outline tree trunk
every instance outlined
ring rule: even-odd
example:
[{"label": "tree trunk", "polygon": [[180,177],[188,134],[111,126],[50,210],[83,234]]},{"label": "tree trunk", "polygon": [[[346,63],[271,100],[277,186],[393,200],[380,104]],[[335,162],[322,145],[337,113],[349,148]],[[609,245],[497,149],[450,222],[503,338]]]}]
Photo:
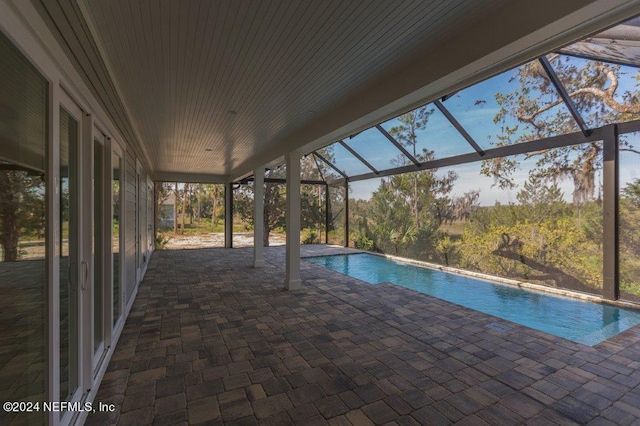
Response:
[{"label": "tree trunk", "polygon": [[211,224],[211,228],[214,229],[217,224],[217,215],[216,215],[218,199],[216,191],[216,190],[215,186],[212,192],[212,203]]},{"label": "tree trunk", "polygon": [[0,171],[0,220],[2,227],[0,234],[0,243],[3,249],[3,261],[8,262],[13,262],[18,260],[18,250],[19,234],[17,224],[17,212],[18,206],[17,197],[15,196],[16,188],[13,187],[8,171]]},{"label": "tree trunk", "polygon": [[174,227],[173,225],[174,230],[174,234],[177,234],[178,230],[178,210],[177,206],[178,200],[178,193],[179,195],[178,188],[178,183],[175,183],[174,196],[173,210],[174,212]]},{"label": "tree trunk", "polygon": [[264,230],[263,235],[263,239],[264,247],[269,247],[269,237],[271,229],[270,220],[271,197],[272,197],[273,183],[266,183],[264,193],[263,216]]},{"label": "tree trunk", "polygon": [[183,192],[182,207],[181,211],[182,211],[181,225],[180,234],[183,235],[185,227],[186,211],[187,198],[189,185],[190,184],[186,183],[184,185]]},{"label": "tree trunk", "polygon": [[201,215],[201,192],[202,192],[201,188],[201,184],[198,184],[197,195],[197,213],[196,217],[199,224],[201,221],[200,222]]}]

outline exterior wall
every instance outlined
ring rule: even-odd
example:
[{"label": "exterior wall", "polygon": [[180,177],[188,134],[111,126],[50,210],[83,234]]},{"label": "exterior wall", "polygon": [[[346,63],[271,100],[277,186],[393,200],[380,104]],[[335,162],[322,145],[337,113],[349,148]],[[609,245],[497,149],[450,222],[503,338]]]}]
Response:
[{"label": "exterior wall", "polygon": [[[149,200],[152,175],[140,165],[148,163],[135,155],[131,144],[123,136],[66,57],[31,3],[17,0],[0,1],[0,32],[16,50],[47,81],[46,112],[46,162],[42,174],[46,192],[43,201],[45,215],[44,244],[37,260],[12,259],[0,263],[1,268],[19,271],[13,275],[1,275],[0,288],[14,302],[25,296],[25,288],[11,277],[34,277],[25,268],[30,265],[40,265],[38,306],[14,305],[10,310],[15,317],[1,320],[16,323],[21,318],[41,318],[30,324],[32,333],[40,334],[39,344],[22,350],[19,335],[10,342],[5,339],[3,343],[15,345],[17,358],[32,356],[36,361],[21,373],[21,365],[11,366],[17,374],[37,376],[41,387],[28,392],[29,400],[57,402],[93,401],[129,312],[153,249],[153,204]],[[82,424],[87,412],[39,413],[37,418],[3,418],[0,412],[0,424],[50,424],[55,425]],[[77,126],[77,149],[61,150],[61,109],[72,108]],[[71,168],[60,161],[73,157],[77,165],[76,188],[64,186]],[[77,209],[65,206],[77,213],[60,217],[65,192],[73,192]],[[3,397],[20,400],[26,397],[12,390],[7,379],[0,386]],[[0,138],[0,152],[16,152],[10,140]],[[113,178],[119,181],[121,195],[117,204],[111,191]],[[122,157],[122,170],[115,177],[113,157],[115,153]],[[92,193],[93,178],[103,180],[103,194]],[[94,215],[93,209],[101,198],[105,204],[104,215]],[[100,136],[104,151],[100,160],[93,141]],[[34,169],[28,161],[19,158],[12,163],[17,167]],[[66,227],[70,220],[77,224],[77,235],[69,232]],[[74,369],[73,390],[65,377]],[[0,99],[0,104],[10,102],[20,106],[20,101]],[[69,340],[75,340],[76,347],[69,351]],[[18,61],[5,55],[1,61]],[[74,250],[67,249],[72,242],[79,247]],[[14,137],[18,141],[25,147],[24,138]],[[28,114],[17,107],[16,114]],[[77,315],[72,318],[66,313],[72,311]]]},{"label": "exterior wall", "polygon": [[136,161],[129,151],[126,153],[125,168],[126,179],[125,188],[125,206],[126,211],[125,215],[126,219],[125,228],[125,274],[126,280],[125,284],[126,294],[126,301],[129,302],[137,284],[136,280],[137,260],[136,254],[137,250],[136,238],[137,196]]},{"label": "exterior wall", "polygon": [[148,218],[147,217],[147,181],[146,176],[143,172],[138,180],[139,202],[139,214],[140,222],[139,235],[140,257],[138,260],[139,267],[143,272],[148,258],[147,231]]}]

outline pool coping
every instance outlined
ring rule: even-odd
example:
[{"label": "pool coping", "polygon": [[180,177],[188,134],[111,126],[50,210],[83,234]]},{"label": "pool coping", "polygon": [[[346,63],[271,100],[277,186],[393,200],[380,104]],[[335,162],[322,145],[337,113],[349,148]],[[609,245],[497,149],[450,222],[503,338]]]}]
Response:
[{"label": "pool coping", "polygon": [[490,282],[561,296],[588,302],[601,304],[640,311],[640,304],[618,300],[613,301],[604,299],[600,297],[586,293],[541,285],[492,275],[428,262],[382,253],[377,253],[364,250],[343,248],[349,253],[344,252],[328,254],[321,254],[306,256],[304,258],[331,256],[336,256],[348,254],[358,254],[365,253],[434,270],[470,277]]},{"label": "pool coping", "polygon": [[[572,345],[606,351],[619,345],[626,348],[628,339],[640,340],[640,324],[635,325],[617,334],[592,345],[574,340],[528,326],[511,320],[462,305],[388,281],[378,283],[374,285],[360,279],[328,268],[330,272],[342,275],[370,287],[385,285],[396,288],[401,291],[408,291],[416,294],[445,304],[454,305],[462,309],[471,311],[497,320],[498,323],[505,322],[517,330],[526,330],[547,340],[554,341],[559,339]],[[540,292],[554,294],[554,291],[544,291],[548,288],[543,286],[499,277],[495,277],[504,282],[496,282],[491,275],[479,273],[401,257],[379,253],[374,253],[358,249],[341,248],[341,252],[337,253],[317,254],[304,256],[303,260],[308,258],[338,256],[352,254],[369,254],[426,268],[479,279],[495,284],[501,284],[535,290],[539,287],[543,287]],[[607,303],[587,294],[565,290],[560,290],[556,295],[564,296],[564,292],[568,293],[567,298],[603,304],[617,305],[613,303]],[[640,306],[630,304],[631,306],[618,306],[616,307],[629,308],[636,311],[640,311]],[[311,263],[319,268],[323,266]],[[588,297],[574,297],[578,295]]]}]

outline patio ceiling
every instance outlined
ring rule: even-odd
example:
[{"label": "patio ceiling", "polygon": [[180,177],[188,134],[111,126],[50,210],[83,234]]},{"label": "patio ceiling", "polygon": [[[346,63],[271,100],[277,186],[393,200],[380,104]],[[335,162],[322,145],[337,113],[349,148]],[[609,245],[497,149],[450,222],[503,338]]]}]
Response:
[{"label": "patio ceiling", "polygon": [[62,0],[38,3],[44,19],[68,48],[80,69],[126,137],[137,141],[138,153],[156,180],[217,181],[236,179],[294,149],[306,152],[367,128],[397,114],[561,46],[638,12],[638,1],[532,1],[509,2],[505,0],[357,2],[330,0],[315,2],[279,1],[274,2],[232,1],[133,2],[125,0]]}]

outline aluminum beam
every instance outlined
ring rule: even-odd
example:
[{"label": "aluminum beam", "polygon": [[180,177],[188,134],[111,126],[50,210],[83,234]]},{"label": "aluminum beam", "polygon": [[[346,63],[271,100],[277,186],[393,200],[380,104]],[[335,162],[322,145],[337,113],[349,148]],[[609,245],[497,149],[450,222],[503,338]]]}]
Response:
[{"label": "aluminum beam", "polygon": [[[599,128],[590,130],[590,135],[586,136],[580,132],[540,139],[535,141],[515,144],[486,150],[482,160],[504,157],[537,151],[556,148],[594,141],[603,140],[603,128]],[[420,164],[420,170],[426,170],[475,162],[479,161],[478,155],[474,152],[446,158],[433,160],[426,162]],[[388,176],[416,171],[414,166],[408,165],[382,171],[377,174],[369,173],[349,177],[349,182],[359,181],[374,178]],[[343,179],[336,179],[326,182],[329,184],[338,184],[343,182]],[[637,127],[637,125],[626,127],[630,129]]]},{"label": "aluminum beam", "polygon": [[317,157],[314,155],[313,157],[315,165],[316,165],[318,172],[320,176],[323,181],[326,181],[324,174],[323,174],[321,169],[317,160]]},{"label": "aluminum beam", "polygon": [[349,247],[349,181],[345,181],[344,184],[345,197],[344,200],[345,211],[344,228],[344,247]]},{"label": "aluminum beam", "polygon": [[229,182],[225,184],[225,238],[225,248],[233,248],[233,183]]},{"label": "aluminum beam", "polygon": [[471,136],[457,120],[440,101],[436,100],[433,103],[441,112],[454,127],[465,139],[474,149],[480,156],[484,156],[485,154],[484,150],[481,148]]},{"label": "aluminum beam", "polygon": [[361,156],[353,149],[342,140],[338,141],[338,143],[339,143],[346,149],[355,157],[371,170],[372,172],[377,174],[379,172],[372,165]]},{"label": "aluminum beam", "polygon": [[328,235],[330,224],[330,216],[329,212],[330,212],[329,208],[330,204],[330,198],[329,185],[325,185],[325,244],[329,244],[329,239]]},{"label": "aluminum beam", "polygon": [[614,124],[605,127],[603,140],[604,144],[603,157],[604,162],[603,169],[603,283],[602,298],[613,301],[619,298],[618,256],[619,252],[618,239],[618,224],[619,220],[618,203],[618,127]]},{"label": "aluminum beam", "polygon": [[548,60],[544,55],[538,59],[561,98],[565,104],[584,135],[589,136],[590,132],[576,106]]},{"label": "aluminum beam", "polygon": [[402,146],[398,141],[385,130],[382,126],[378,124],[378,125],[374,126],[397,148],[410,160],[411,160],[417,168],[421,167],[421,163]]},{"label": "aluminum beam", "polygon": [[324,162],[331,168],[339,174],[345,179],[348,180],[349,178],[347,174],[339,169],[332,163],[316,152],[313,152],[314,157],[315,156]]},{"label": "aluminum beam", "polygon": [[[310,180],[300,179],[301,184],[314,185],[326,185],[326,182],[323,180]],[[270,178],[266,177],[262,179],[264,183],[275,183],[286,184],[286,179],[282,178]],[[255,176],[253,177],[249,177],[241,180],[236,183],[240,184],[247,184],[255,181]]]}]

